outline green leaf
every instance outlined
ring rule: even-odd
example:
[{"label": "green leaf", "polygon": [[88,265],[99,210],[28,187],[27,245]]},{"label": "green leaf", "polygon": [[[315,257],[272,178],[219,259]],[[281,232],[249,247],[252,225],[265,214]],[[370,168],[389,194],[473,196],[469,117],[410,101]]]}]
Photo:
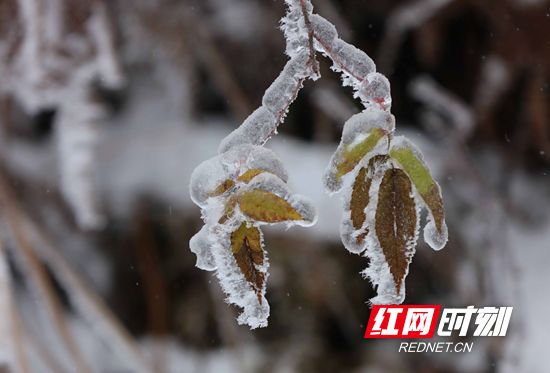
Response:
[{"label": "green leaf", "polygon": [[341,161],[336,166],[336,170],[335,177],[336,181],[354,169],[357,164],[374,148],[383,137],[387,135],[387,132],[379,128],[374,128],[368,132],[367,138],[357,144],[349,144],[344,147]]},{"label": "green leaf", "polygon": [[440,234],[442,234],[442,228],[445,217],[445,212],[442,198],[439,186],[432,177],[423,162],[409,146],[390,150],[391,157],[397,161],[410,178],[415,187],[431,212],[433,216],[436,227]]}]

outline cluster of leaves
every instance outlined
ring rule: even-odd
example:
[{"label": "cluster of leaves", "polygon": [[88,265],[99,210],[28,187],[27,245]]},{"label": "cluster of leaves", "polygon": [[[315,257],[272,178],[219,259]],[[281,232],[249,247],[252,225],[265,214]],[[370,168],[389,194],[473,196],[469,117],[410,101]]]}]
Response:
[{"label": "cluster of leaves", "polygon": [[406,138],[393,136],[396,121],[390,113],[391,101],[389,81],[376,71],[374,62],[363,52],[339,38],[334,25],[314,13],[310,0],[287,0],[288,12],[281,22],[287,43],[286,52],[290,58],[280,75],[265,92],[261,106],[248,117],[242,125],[221,141],[219,155],[197,166],[191,178],[191,195],[194,202],[201,207],[205,226],[190,240],[190,248],[197,256],[197,267],[207,270],[215,270],[228,301],[244,309],[237,320],[254,328],[267,325],[269,309],[265,296],[268,263],[260,225],[280,223],[308,226],[316,223],[315,207],[305,198],[291,193],[286,184],[287,176],[283,166],[275,154],[262,146],[276,131],[306,78],[315,80],[320,77],[316,51],[333,60],[332,69],[342,74],[343,84],[353,87],[355,97],[361,100],[366,110],[349,119],[345,125],[341,142],[329,165],[324,180],[327,190],[334,193],[342,188],[348,175],[354,175],[353,187],[347,189],[346,209],[341,227],[343,241],[347,250],[370,257],[370,266],[362,273],[378,287],[378,295],[371,303],[401,303],[404,298],[403,282],[416,245],[421,207],[429,210],[429,220],[424,230],[425,239],[435,249],[441,249],[448,238],[440,189],[430,174],[419,151]]},{"label": "cluster of leaves", "polygon": [[222,287],[229,296],[230,302],[240,305],[245,310],[238,321],[254,326],[266,326],[269,307],[265,298],[265,281],[267,277],[268,262],[264,247],[261,225],[283,223],[289,226],[296,224],[306,226],[314,224],[316,219],[316,210],[310,201],[301,196],[291,193],[286,184],[288,176],[280,160],[271,150],[258,146],[245,144],[236,146],[220,155],[202,163],[193,172],[191,190],[193,200],[202,208],[205,225],[201,231],[191,239],[190,248],[197,256],[197,267],[207,270],[216,270]]},{"label": "cluster of leaves", "polygon": [[372,108],[350,118],[345,124],[343,138],[330,163],[325,176],[325,187],[333,193],[342,189],[344,175],[353,175],[351,188],[346,188],[345,212],[341,227],[342,242],[350,252],[366,255],[370,260],[370,266],[362,273],[377,287],[378,295],[370,301],[378,304],[401,303],[405,298],[404,282],[415,248],[418,235],[420,213],[422,208],[428,209],[428,222],[424,229],[424,239],[435,250],[442,249],[447,240],[447,228],[444,219],[444,209],[440,188],[431,176],[420,152],[409,140],[402,136],[394,136],[394,118],[390,113],[378,108]]}]

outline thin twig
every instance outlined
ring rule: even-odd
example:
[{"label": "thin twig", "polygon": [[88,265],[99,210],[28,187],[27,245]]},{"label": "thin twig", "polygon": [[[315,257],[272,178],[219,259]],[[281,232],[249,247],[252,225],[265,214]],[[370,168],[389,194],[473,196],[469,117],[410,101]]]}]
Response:
[{"label": "thin twig", "polygon": [[145,206],[141,205],[136,214],[135,230],[136,240],[135,245],[139,268],[142,279],[147,307],[148,328],[152,337],[157,343],[152,343],[152,364],[155,369],[155,372],[160,373],[165,371],[166,352],[165,345],[167,332],[168,306],[168,298],[163,274],[161,270],[158,255],[158,246],[154,236],[153,228],[147,217]]},{"label": "thin twig", "polygon": [[333,62],[337,64],[341,70],[345,72],[359,82],[362,82],[366,77],[361,78],[353,72],[351,68],[347,66],[335,55],[330,47],[317,33],[313,32],[313,36],[319,43],[323,48],[325,52]]},{"label": "thin twig", "polygon": [[301,7],[304,18],[305,25],[308,31],[309,55],[309,59],[308,63],[311,63],[313,72],[317,76],[319,76],[319,65],[316,59],[315,54],[315,50],[313,42],[313,32],[311,24],[308,13],[306,8],[306,4],[305,0],[300,0]]},{"label": "thin twig", "polygon": [[192,37],[190,41],[195,44],[194,50],[197,52],[200,59],[227,101],[229,107],[239,121],[245,119],[251,111],[251,106],[249,101],[235,77],[223,55],[219,50],[213,37],[211,30],[201,22],[201,17],[193,17],[189,15],[186,18],[187,29],[193,29],[199,40]]}]

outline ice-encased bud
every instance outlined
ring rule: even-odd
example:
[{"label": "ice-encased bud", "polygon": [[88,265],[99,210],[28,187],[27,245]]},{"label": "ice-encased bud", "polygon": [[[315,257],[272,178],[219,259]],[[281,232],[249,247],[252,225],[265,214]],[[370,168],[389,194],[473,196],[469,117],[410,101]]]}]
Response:
[{"label": "ice-encased bud", "polygon": [[195,168],[191,175],[190,182],[190,195],[194,203],[201,207],[205,207],[210,194],[225,180],[227,179],[227,173],[220,161],[219,155],[208,160],[204,161]]},{"label": "ice-encased bud", "polygon": [[433,217],[429,214],[427,222],[423,232],[424,241],[434,250],[438,251],[444,248],[448,240],[448,229],[445,221],[442,225],[442,230],[441,234],[437,229]]},{"label": "ice-encased bud", "polygon": [[360,89],[357,91],[356,96],[360,98],[364,102],[373,102],[381,106],[385,110],[390,110],[392,102],[390,84],[387,78],[381,74],[376,72],[368,74],[366,80],[361,85]]}]

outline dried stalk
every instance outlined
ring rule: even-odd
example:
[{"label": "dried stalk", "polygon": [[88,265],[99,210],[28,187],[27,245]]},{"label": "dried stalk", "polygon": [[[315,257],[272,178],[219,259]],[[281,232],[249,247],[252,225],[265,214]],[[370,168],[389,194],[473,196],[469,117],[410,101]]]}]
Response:
[{"label": "dried stalk", "polygon": [[22,218],[19,211],[16,206],[15,200],[8,190],[8,186],[3,174],[0,173],[0,201],[6,213],[8,223],[14,235],[14,238],[18,248],[17,252],[21,257],[23,263],[31,277],[31,281],[38,294],[43,301],[48,315],[54,324],[58,334],[70,355],[72,361],[77,372],[86,373],[92,372],[86,361],[85,361],[78,345],[74,339],[66,322],[61,304],[57,296],[50,278],[48,275],[44,266],[37,257],[28,241]]}]

